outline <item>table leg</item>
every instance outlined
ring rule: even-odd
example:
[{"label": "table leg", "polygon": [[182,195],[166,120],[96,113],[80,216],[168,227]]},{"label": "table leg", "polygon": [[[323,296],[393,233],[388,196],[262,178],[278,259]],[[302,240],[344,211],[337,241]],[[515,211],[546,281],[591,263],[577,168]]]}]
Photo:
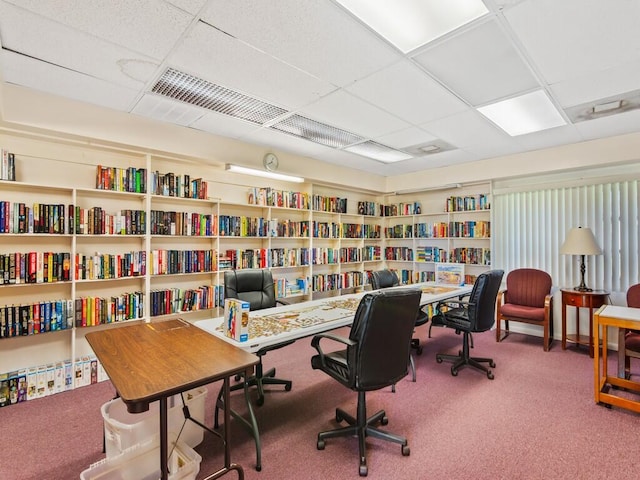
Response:
[{"label": "table leg", "polygon": [[594,349],[593,328],[593,309],[591,303],[589,306],[589,352],[591,357],[594,358]]},{"label": "table leg", "polygon": [[562,350],[566,350],[567,328],[566,323],[567,321],[567,317],[566,312],[567,308],[563,301],[562,310]]},{"label": "table leg", "polygon": [[[597,349],[594,353],[594,397],[596,403],[600,403],[600,349]],[[596,322],[594,333],[595,341],[599,341],[599,326]]]},{"label": "table leg", "polygon": [[163,397],[159,399],[160,405],[160,451],[161,473],[161,480],[168,480],[168,420],[167,397]]}]

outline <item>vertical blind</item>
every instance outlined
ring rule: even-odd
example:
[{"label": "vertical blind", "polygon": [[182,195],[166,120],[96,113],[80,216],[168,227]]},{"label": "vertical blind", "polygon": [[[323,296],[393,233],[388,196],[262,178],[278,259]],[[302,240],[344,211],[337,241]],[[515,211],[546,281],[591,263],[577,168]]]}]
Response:
[{"label": "vertical blind", "polygon": [[590,227],[603,251],[602,255],[585,257],[586,268],[585,281],[590,288],[607,290],[611,292],[625,292],[630,285],[640,282],[639,273],[639,243],[640,231],[638,215],[640,200],[638,196],[638,180],[521,192],[498,194],[493,194],[492,257],[494,266],[507,272],[516,268],[538,268],[546,271],[552,276],[554,285],[565,287],[578,285],[580,278],[580,256],[561,255],[559,251],[567,233],[572,227]]}]

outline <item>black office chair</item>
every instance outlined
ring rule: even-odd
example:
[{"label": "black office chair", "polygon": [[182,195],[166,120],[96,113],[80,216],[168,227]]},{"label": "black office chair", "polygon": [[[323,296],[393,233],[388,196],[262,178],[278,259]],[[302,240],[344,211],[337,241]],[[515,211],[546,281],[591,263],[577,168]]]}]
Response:
[{"label": "black office chair", "polygon": [[[371,271],[371,285],[374,290],[398,286],[400,284],[396,273],[390,270]],[[426,324],[429,320],[428,314],[419,307],[416,317],[415,324],[416,327]],[[413,338],[411,341],[411,346],[419,356],[423,352],[418,338]],[[410,356],[410,364],[412,375],[412,381],[416,382],[416,373],[415,362],[413,356]]]},{"label": "black office chair", "polygon": [[[319,433],[317,439],[317,448],[322,451],[325,447],[325,440],[333,437],[358,435],[360,462],[359,471],[360,476],[366,476],[368,472],[366,461],[366,437],[373,437],[401,444],[402,455],[407,456],[410,452],[406,438],[379,429],[373,426],[379,422],[384,426],[389,422],[383,409],[367,419],[365,392],[381,389],[394,384],[407,375],[410,344],[415,322],[415,313],[419,307],[421,292],[414,289],[380,290],[368,293],[364,296],[359,304],[348,339],[331,333],[315,335],[311,344],[319,353],[311,358],[312,368],[321,370],[348,388],[358,392],[357,415],[356,419],[337,407],[335,416],[337,423],[346,420],[349,426]],[[324,339],[329,339],[346,345],[346,349],[325,353],[322,349],[320,343]]]},{"label": "black office chair", "polygon": [[[500,270],[492,270],[481,274],[477,277],[468,301],[445,301],[438,304],[439,320],[444,326],[455,329],[457,333],[463,333],[463,349],[456,355],[437,354],[436,359],[439,364],[445,359],[455,361],[450,370],[453,376],[457,376],[459,368],[470,366],[485,372],[490,380],[494,378],[493,372],[481,363],[488,363],[491,368],[495,367],[494,361],[489,358],[470,357],[469,350],[471,333],[488,331],[493,325],[495,320],[495,308],[496,300],[504,272]],[[440,308],[446,305],[446,309]]]},{"label": "black office chair", "polygon": [[[249,302],[251,311],[274,307],[278,304],[283,304],[287,303],[275,297],[275,289],[271,271],[264,269],[246,269],[242,270],[232,270],[224,272],[224,298],[235,298]],[[254,375],[246,380],[249,386],[256,386],[258,391],[257,405],[264,405],[264,385],[284,385],[285,391],[290,391],[292,387],[292,381],[275,378],[275,368],[264,372],[262,358],[267,352],[292,344],[292,340],[258,350],[256,354],[259,358],[259,362],[256,366]],[[243,384],[232,385],[231,390],[237,390],[243,388]]]}]

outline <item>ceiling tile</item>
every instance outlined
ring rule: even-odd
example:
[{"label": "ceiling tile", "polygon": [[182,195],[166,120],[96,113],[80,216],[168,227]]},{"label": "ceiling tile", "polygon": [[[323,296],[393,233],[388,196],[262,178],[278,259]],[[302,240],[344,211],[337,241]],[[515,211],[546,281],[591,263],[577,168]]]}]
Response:
[{"label": "ceiling tile", "polygon": [[170,51],[180,36],[184,34],[193,19],[192,15],[164,1],[152,0],[111,0],[107,2],[99,0],[8,0],[8,2],[37,14],[122,46],[127,47],[158,60],[163,59]]},{"label": "ceiling tile", "polygon": [[189,13],[194,15],[198,13],[204,6],[207,2],[207,0],[166,0],[171,4]]},{"label": "ceiling tile", "polygon": [[128,111],[137,96],[137,91],[129,89],[63,68],[4,50],[0,54],[4,81],[46,92],[56,95],[98,105],[117,110]]},{"label": "ceiling tile", "polygon": [[417,127],[412,127],[378,137],[373,139],[378,142],[391,147],[399,149],[416,145],[428,143],[437,139],[438,138]]},{"label": "ceiling tile", "polygon": [[145,94],[137,103],[131,111],[132,113],[167,122],[184,126],[188,126],[204,115],[205,111],[202,109],[190,106],[182,102],[174,101],[152,94]]},{"label": "ceiling tile", "polygon": [[450,92],[420,69],[409,61],[405,60],[388,67],[365,78],[345,88],[350,92],[413,124],[421,124],[437,118],[441,118],[466,109],[466,105]]},{"label": "ceiling tile", "polygon": [[565,144],[581,142],[583,138],[573,124],[568,124],[528,134],[518,136],[518,143],[527,150],[538,150]]},{"label": "ceiling tile", "polygon": [[628,112],[588,121],[580,122],[574,125],[576,129],[581,135],[585,140],[589,140],[625,134],[634,132],[638,132],[638,127],[640,124],[640,109]]},{"label": "ceiling tile", "polygon": [[[2,32],[2,44],[3,48],[56,65],[130,88],[142,88],[153,76],[159,64],[150,58],[132,51],[40,16],[4,3],[0,3],[0,28]],[[23,28],[26,24],[31,26],[27,29]]]},{"label": "ceiling tile", "polygon": [[222,86],[236,90],[248,95],[277,105],[286,109],[294,109],[317,100],[322,96],[332,91],[335,87],[284,63],[242,42],[237,40],[200,21],[167,59],[167,63],[178,69]]},{"label": "ceiling tile", "polygon": [[459,148],[463,148],[486,143],[490,143],[495,141],[499,142],[509,137],[508,135],[486,120],[476,111],[470,108],[465,112],[459,113],[446,118],[423,124],[421,127],[430,133],[447,142]]},{"label": "ceiling tile", "polygon": [[362,100],[340,89],[316,102],[301,109],[300,113],[315,120],[335,126],[361,136],[370,138],[407,128],[409,124]]},{"label": "ceiling tile", "polygon": [[212,25],[230,35],[319,78],[330,82],[337,86],[343,86],[397,61],[401,56],[398,52],[335,4],[327,0],[279,0],[276,8],[269,2],[261,0],[211,0],[202,18]]},{"label": "ceiling tile", "polygon": [[612,68],[625,64],[631,59],[637,59],[640,48],[640,36],[638,32],[638,20],[640,16],[640,2],[627,0],[619,1],[587,0],[537,0],[521,3],[505,12],[505,17],[533,61],[537,66],[548,83],[553,84],[589,73]]},{"label": "ceiling tile", "polygon": [[268,128],[260,128],[245,135],[240,139],[256,144],[260,144],[273,147],[285,151],[315,158],[321,154],[330,152],[336,150],[316,143],[301,139],[297,137]]},{"label": "ceiling tile", "polygon": [[208,112],[194,122],[190,127],[197,129],[224,136],[235,138],[239,138],[261,128],[254,123],[231,117],[215,112]]},{"label": "ceiling tile", "polygon": [[474,28],[468,29],[443,41],[415,56],[414,60],[425,68],[462,98],[472,105],[477,106],[533,89],[540,86],[514,46],[495,20],[482,22]]}]

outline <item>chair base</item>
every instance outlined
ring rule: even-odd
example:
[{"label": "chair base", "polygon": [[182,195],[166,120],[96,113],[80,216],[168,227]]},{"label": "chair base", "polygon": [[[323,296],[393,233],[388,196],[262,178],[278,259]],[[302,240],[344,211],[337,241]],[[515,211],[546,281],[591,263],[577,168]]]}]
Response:
[{"label": "chair base", "polygon": [[494,376],[491,370],[482,363],[488,363],[489,367],[494,368],[496,365],[492,358],[474,357],[470,357],[469,353],[470,333],[468,332],[463,332],[463,348],[457,355],[443,354],[436,354],[436,361],[441,364],[445,359],[455,362],[451,367],[451,374],[457,377],[459,369],[469,366],[477,369],[487,374],[488,379],[493,380]]},{"label": "chair base", "polygon": [[317,450],[325,450],[325,439],[346,436],[357,436],[359,443],[359,454],[360,458],[359,471],[359,476],[367,476],[368,470],[366,459],[366,437],[369,436],[400,444],[402,455],[406,456],[410,455],[410,449],[406,438],[374,427],[375,424],[387,425],[388,421],[385,411],[381,410],[367,419],[366,414],[366,407],[365,392],[358,392],[358,407],[357,418],[355,418],[341,409],[337,408],[335,417],[337,422],[346,421],[349,426],[318,433],[317,444]]}]

